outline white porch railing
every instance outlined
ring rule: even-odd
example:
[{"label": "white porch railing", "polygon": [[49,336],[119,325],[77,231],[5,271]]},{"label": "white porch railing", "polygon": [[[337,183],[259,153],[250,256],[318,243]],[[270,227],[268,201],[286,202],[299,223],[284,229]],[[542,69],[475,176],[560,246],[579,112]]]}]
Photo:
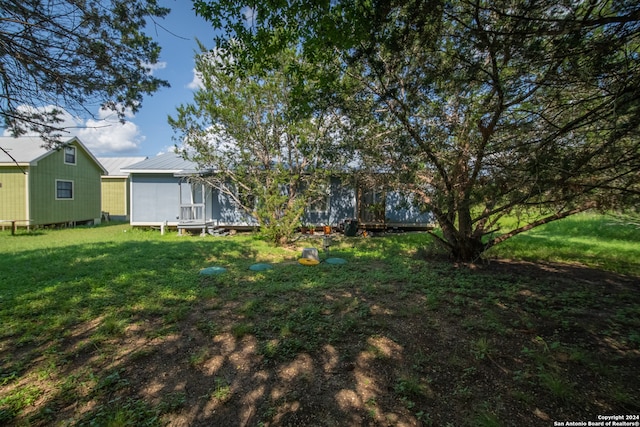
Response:
[{"label": "white porch railing", "polygon": [[197,221],[204,222],[205,218],[205,204],[189,204],[187,205],[181,205],[180,214],[180,221]]}]

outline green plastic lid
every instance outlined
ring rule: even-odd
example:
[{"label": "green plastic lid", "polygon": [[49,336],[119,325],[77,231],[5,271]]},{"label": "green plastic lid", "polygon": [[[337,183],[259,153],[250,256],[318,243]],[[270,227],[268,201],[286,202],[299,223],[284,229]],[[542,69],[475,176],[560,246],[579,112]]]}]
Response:
[{"label": "green plastic lid", "polygon": [[342,265],[347,263],[347,261],[345,259],[341,258],[329,258],[325,260],[325,263],[335,265]]},{"label": "green plastic lid", "polygon": [[272,269],[274,267],[270,264],[264,263],[258,263],[250,266],[249,269],[253,271],[263,271]]},{"label": "green plastic lid", "polygon": [[222,267],[212,266],[214,267],[210,267],[202,269],[199,272],[200,275],[217,275],[226,272],[226,268]]}]

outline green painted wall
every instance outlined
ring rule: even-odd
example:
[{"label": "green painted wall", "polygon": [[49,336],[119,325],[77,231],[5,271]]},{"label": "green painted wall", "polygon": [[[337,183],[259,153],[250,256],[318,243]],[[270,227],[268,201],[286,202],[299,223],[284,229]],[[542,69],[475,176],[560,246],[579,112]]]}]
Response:
[{"label": "green painted wall", "polygon": [[102,211],[107,212],[112,216],[127,216],[129,213],[127,208],[128,204],[128,178],[102,178]]},{"label": "green painted wall", "polygon": [[[0,170],[0,220],[24,220],[28,219],[26,197],[27,177],[19,167],[2,167]],[[27,225],[21,222],[20,225]]]},{"label": "green painted wall", "polygon": [[[76,165],[64,164],[64,149],[52,153],[38,161],[37,165],[31,167],[30,174],[30,188],[29,195],[32,224],[37,225],[98,219],[101,215],[101,169],[92,159],[89,154],[78,145],[74,145],[76,149]],[[72,200],[56,200],[56,180],[62,180],[73,181],[74,185],[73,190],[74,194]]]}]

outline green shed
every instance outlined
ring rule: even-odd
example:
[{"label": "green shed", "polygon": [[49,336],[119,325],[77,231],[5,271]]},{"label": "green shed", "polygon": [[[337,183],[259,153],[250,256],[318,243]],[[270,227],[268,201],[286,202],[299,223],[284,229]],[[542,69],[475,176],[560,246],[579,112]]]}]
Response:
[{"label": "green shed", "polygon": [[15,223],[19,226],[34,227],[57,224],[74,225],[78,224],[99,223],[101,218],[101,176],[107,174],[106,170],[78,138],[74,137],[57,149],[49,149],[43,148],[44,141],[36,137],[0,137],[0,224]]}]

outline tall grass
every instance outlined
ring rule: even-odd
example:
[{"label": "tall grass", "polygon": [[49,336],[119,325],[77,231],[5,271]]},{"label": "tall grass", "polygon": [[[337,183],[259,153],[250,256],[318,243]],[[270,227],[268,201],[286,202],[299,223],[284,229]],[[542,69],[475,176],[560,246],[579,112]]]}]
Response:
[{"label": "tall grass", "polygon": [[[580,214],[547,224],[518,235],[491,249],[487,255],[493,257],[520,259],[532,261],[547,261],[565,263],[578,263],[591,267],[625,274],[640,275],[640,227],[630,223],[624,223],[609,215]],[[514,225],[514,223],[504,225]]]}]

